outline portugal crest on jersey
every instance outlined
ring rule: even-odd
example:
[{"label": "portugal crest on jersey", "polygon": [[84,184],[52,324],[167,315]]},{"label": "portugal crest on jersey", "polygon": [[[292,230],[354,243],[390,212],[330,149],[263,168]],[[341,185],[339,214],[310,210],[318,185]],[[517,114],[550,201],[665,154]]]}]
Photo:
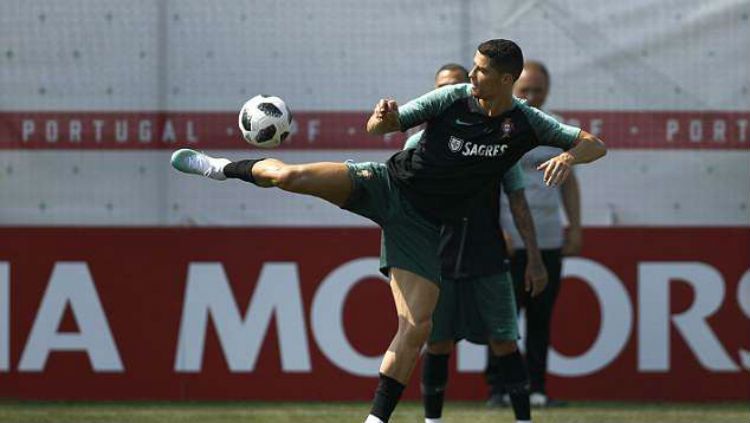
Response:
[{"label": "portugal crest on jersey", "polygon": [[456,153],[460,151],[463,145],[464,141],[461,139],[454,136],[451,136],[449,140],[449,149],[454,153]]},{"label": "portugal crest on jersey", "polygon": [[502,138],[508,138],[514,130],[514,125],[511,119],[512,118],[506,118],[503,122],[501,126],[502,131],[503,133]]}]

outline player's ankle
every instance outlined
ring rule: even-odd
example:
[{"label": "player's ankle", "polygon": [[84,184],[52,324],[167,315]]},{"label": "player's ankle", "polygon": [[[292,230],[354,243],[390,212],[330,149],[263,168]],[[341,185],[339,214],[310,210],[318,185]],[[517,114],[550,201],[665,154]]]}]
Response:
[{"label": "player's ankle", "polygon": [[253,166],[264,159],[245,160],[241,160],[236,162],[231,162],[225,165],[222,170],[223,174],[228,178],[240,179],[257,185],[256,181],[252,174],[252,170]]}]

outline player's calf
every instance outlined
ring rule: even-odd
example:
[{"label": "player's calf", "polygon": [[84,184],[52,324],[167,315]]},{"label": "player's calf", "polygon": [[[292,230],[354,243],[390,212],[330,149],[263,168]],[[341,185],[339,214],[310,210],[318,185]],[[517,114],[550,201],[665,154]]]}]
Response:
[{"label": "player's calf", "polygon": [[286,191],[305,193],[304,183],[306,176],[304,169],[304,165],[288,165],[278,160],[272,159],[267,159],[253,168],[252,174],[259,186],[274,186]]},{"label": "player's calf", "polygon": [[431,330],[431,319],[417,317],[414,321],[399,315],[399,326],[396,335],[392,341],[384,357],[380,370],[380,378],[370,413],[365,423],[388,423],[391,415],[400,399],[402,393],[410,377],[422,346],[426,340]]},{"label": "player's calf", "polygon": [[306,193],[300,183],[304,176],[302,169],[305,165],[289,165],[273,158],[256,159],[242,160],[228,163],[223,167],[222,171],[226,178],[237,179],[252,183],[260,187],[277,187],[285,191]]}]

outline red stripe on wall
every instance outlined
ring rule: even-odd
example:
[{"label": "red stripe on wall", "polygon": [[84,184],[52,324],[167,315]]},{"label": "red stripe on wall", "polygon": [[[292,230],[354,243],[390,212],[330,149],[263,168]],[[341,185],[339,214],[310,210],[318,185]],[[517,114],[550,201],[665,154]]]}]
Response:
[{"label": "red stripe on wall", "polygon": [[[192,147],[203,149],[235,149],[244,145],[237,126],[237,118],[233,112],[0,112],[0,149],[144,150]],[[601,137],[610,148],[632,149],[750,149],[748,138],[749,112],[673,111],[562,111],[565,122],[577,125]],[[383,137],[367,135],[364,128],[368,112],[311,112],[296,113],[293,133],[282,148],[309,150],[348,149],[392,149],[403,144],[404,134]]]}]

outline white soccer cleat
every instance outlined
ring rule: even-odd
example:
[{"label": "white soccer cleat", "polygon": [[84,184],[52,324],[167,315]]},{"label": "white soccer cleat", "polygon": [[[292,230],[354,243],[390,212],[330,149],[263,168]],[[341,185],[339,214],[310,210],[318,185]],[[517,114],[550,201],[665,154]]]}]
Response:
[{"label": "white soccer cleat", "polygon": [[548,399],[546,395],[542,393],[538,392],[534,392],[529,395],[530,405],[533,407],[546,407],[548,404]]},{"label": "white soccer cleat", "polygon": [[174,152],[171,157],[171,165],[180,172],[192,174],[202,175],[215,180],[225,180],[227,179],[223,172],[223,167],[230,163],[230,160],[223,158],[214,158],[203,153],[190,149],[181,149]]}]

